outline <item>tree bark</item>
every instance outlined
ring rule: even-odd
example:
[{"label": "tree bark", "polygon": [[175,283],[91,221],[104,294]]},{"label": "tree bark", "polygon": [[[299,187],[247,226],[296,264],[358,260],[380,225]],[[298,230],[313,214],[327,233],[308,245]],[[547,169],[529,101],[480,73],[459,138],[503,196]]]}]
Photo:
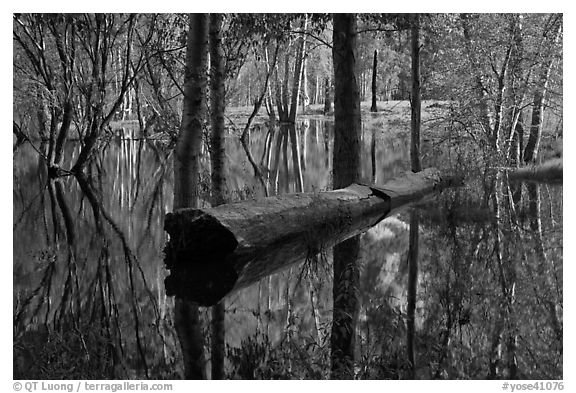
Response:
[{"label": "tree bark", "polygon": [[[303,32],[300,37],[300,43],[297,50],[296,59],[291,97],[289,117],[289,122],[295,123],[300,94],[300,90],[302,79],[303,64],[305,55],[306,37]],[[305,16],[301,27],[302,31],[306,31],[308,18]]]},{"label": "tree bark", "polygon": [[374,50],[373,66],[372,73],[372,102],[370,111],[372,112],[376,112],[378,111],[377,106],[377,54],[377,50]]},{"label": "tree bark", "polygon": [[211,127],[212,125],[210,147],[211,161],[212,201],[212,205],[218,205],[224,203],[226,199],[226,186],[225,147],[224,143],[225,123],[224,115],[225,113],[225,61],[222,43],[222,32],[223,14],[211,14],[209,34],[210,38],[210,91]]},{"label": "tree bark", "polygon": [[176,144],[174,166],[175,177],[174,192],[174,209],[197,206],[199,195],[199,179],[203,124],[206,118],[206,103],[208,44],[208,16],[204,14],[190,14],[190,28],[188,33],[185,75],[183,112],[181,130]]},{"label": "tree bark", "polygon": [[[209,37],[210,45],[210,81],[211,139],[210,147],[211,153],[211,171],[212,207],[225,203],[226,199],[226,176],[224,135],[225,129],[224,121],[225,107],[225,61],[222,43],[222,34],[223,14],[213,13],[210,17]],[[225,304],[223,300],[213,306],[211,325],[212,334],[211,347],[211,379],[216,380],[223,379],[224,375],[225,341]]]},{"label": "tree bark", "polygon": [[[200,160],[202,140],[202,129],[206,116],[206,100],[208,40],[208,14],[189,14],[190,24],[187,39],[187,46],[184,91],[184,105],[181,130],[176,143],[176,152],[174,162],[174,210],[198,207],[199,201],[199,182]],[[181,346],[184,363],[184,373],[186,379],[206,379],[204,354],[198,306],[186,300],[176,298],[175,305],[175,327]]]},{"label": "tree bark", "polygon": [[412,72],[411,112],[411,147],[410,151],[411,163],[411,168],[413,172],[417,172],[421,170],[420,155],[420,138],[421,116],[421,96],[420,73],[420,41],[419,37],[420,31],[420,27],[419,14],[414,14],[411,29],[411,50]]},{"label": "tree bark", "polygon": [[331,89],[331,83],[330,78],[326,77],[325,79],[324,86],[324,103],[323,114],[325,115],[329,114],[332,110],[332,106]]},{"label": "tree bark", "polygon": [[[415,313],[417,297],[418,271],[418,242],[419,220],[418,212],[411,210],[410,217],[410,224],[408,258],[408,277],[407,300],[407,346],[408,360],[412,379],[416,378],[415,329]],[[420,30],[420,23],[419,14],[414,14],[412,18],[411,29],[411,50],[412,72],[411,113],[411,147],[410,151],[411,161],[411,168],[413,172],[417,172],[421,171],[420,154],[421,98],[420,75],[420,42],[419,38]]]},{"label": "tree bark", "polygon": [[301,87],[302,94],[301,98],[302,106],[302,113],[306,113],[307,109],[308,109],[310,104],[309,85],[307,65],[308,61],[308,56],[304,51],[303,55],[302,74],[301,78],[302,80],[302,89]]},{"label": "tree bark", "polygon": [[[334,100],[335,130],[333,164],[333,188],[345,187],[361,178],[360,146],[361,120],[359,90],[356,71],[356,14],[334,14],[333,19],[334,26],[332,51],[334,68],[335,91]],[[331,379],[349,379],[354,377],[354,363],[355,335],[359,301],[358,300],[359,276],[358,257],[360,249],[360,238],[357,236],[350,238],[334,247],[333,316],[331,338]]]}]

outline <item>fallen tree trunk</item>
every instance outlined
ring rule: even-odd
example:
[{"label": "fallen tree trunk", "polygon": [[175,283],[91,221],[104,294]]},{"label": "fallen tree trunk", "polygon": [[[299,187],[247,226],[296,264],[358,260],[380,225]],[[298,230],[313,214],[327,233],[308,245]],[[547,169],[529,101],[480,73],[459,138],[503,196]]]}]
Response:
[{"label": "fallen tree trunk", "polygon": [[206,209],[182,209],[166,215],[165,229],[171,237],[165,248],[165,264],[172,271],[165,281],[167,294],[193,301],[201,305],[208,306],[215,304],[230,292],[250,285],[269,275],[330,248],[340,242],[365,231],[396,210],[454,184],[454,178],[443,179],[438,170],[430,168],[418,173],[407,173],[380,186],[353,184],[346,188],[327,192],[293,194],[223,205]]},{"label": "fallen tree trunk", "polygon": [[562,158],[557,158],[545,162],[539,165],[528,166],[512,170],[508,172],[509,179],[517,181],[530,181],[548,183],[563,183],[563,165]]}]

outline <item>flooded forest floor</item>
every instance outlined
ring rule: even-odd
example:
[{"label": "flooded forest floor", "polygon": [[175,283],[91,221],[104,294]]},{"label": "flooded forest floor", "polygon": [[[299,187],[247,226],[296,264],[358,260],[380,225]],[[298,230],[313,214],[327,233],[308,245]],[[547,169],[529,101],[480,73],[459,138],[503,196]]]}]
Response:
[{"label": "flooded forest floor", "polygon": [[[85,178],[48,179],[44,162],[28,143],[14,151],[13,195],[14,379],[178,379],[182,376],[180,352],[173,321],[173,299],[165,295],[163,253],[167,236],[163,229],[164,215],[172,210],[172,145],[161,129],[155,129],[150,138],[140,138],[136,121],[112,123],[114,136],[103,142]],[[424,102],[422,106],[422,165],[466,176],[466,184],[413,208],[419,216],[419,270],[415,327],[416,377],[422,379],[482,379],[487,378],[562,379],[563,333],[563,198],[563,185],[512,181],[475,132],[461,128],[448,116],[449,102]],[[329,376],[332,293],[331,250],[325,250],[226,298],[226,377],[233,379],[325,379]],[[411,212],[403,211],[380,222],[361,236],[361,265],[355,372],[358,379],[410,379],[406,350],[407,261]],[[331,190],[333,116],[324,116],[320,106],[313,106],[297,120],[295,134],[270,124],[263,110],[251,128],[249,146],[271,195]],[[409,169],[410,104],[406,101],[379,102],[379,112],[370,114],[368,103],[362,103],[362,173],[367,182],[382,183]],[[230,201],[263,197],[263,189],[238,140],[251,108],[231,108],[226,115],[229,132],[226,143],[229,172],[227,183]],[[540,160],[562,156],[562,138],[550,124],[542,137]],[[209,309],[202,309],[207,369],[210,353]],[[68,158],[78,153],[78,142],[66,145]],[[206,151],[201,179],[209,179],[209,163]]]}]

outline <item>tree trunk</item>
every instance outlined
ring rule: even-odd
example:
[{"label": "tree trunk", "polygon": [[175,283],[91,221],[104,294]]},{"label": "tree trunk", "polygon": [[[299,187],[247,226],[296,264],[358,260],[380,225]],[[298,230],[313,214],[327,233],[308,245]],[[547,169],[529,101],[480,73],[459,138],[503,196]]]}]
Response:
[{"label": "tree trunk", "polygon": [[376,112],[378,111],[377,106],[377,50],[374,50],[373,68],[372,73],[372,102],[370,111],[372,112]]},{"label": "tree trunk", "polygon": [[[332,51],[334,68],[335,92],[334,98],[335,102],[334,112],[335,120],[333,166],[333,185],[335,189],[345,187],[361,178],[360,144],[361,124],[360,100],[356,69],[356,14],[333,14],[333,47]],[[360,247],[360,237],[354,236],[334,246],[333,317],[331,335],[331,379],[349,379],[354,377],[355,343],[355,336],[358,308],[359,269],[358,258]]]},{"label": "tree trunk", "polygon": [[302,171],[302,167],[300,159],[300,146],[299,142],[298,133],[294,124],[290,124],[288,128],[289,128],[289,137],[291,142],[292,152],[293,169],[295,181],[295,191],[300,193],[304,192],[304,188]]},{"label": "tree trunk", "polygon": [[308,75],[307,66],[308,61],[307,60],[308,57],[306,53],[303,54],[302,77],[301,75],[302,83],[302,95],[301,99],[302,103],[302,113],[306,113],[308,109],[310,104],[309,87]]},{"label": "tree trunk", "polygon": [[325,77],[324,92],[324,103],[323,114],[325,115],[329,114],[332,110],[331,86],[331,82],[329,77]]},{"label": "tree trunk", "polygon": [[[167,215],[165,219],[165,230],[171,235],[165,250],[165,261],[172,274],[165,280],[167,293],[192,300],[202,305],[213,305],[232,291],[246,287],[273,273],[325,250],[340,242],[363,232],[394,211],[451,185],[450,179],[442,178],[437,170],[427,169],[417,174],[409,172],[380,186],[370,186],[354,184],[346,188],[327,192],[286,195],[222,205],[206,209],[183,209]],[[279,135],[279,141],[289,137]]]},{"label": "tree trunk", "polygon": [[[296,59],[293,82],[290,105],[289,120],[291,123],[295,123],[297,113],[297,109],[299,101],[301,83],[302,79],[302,75],[303,65],[305,53],[306,37],[304,33],[302,33],[300,38],[300,44],[297,50]],[[302,23],[302,30],[306,31],[308,19],[306,15]]]},{"label": "tree trunk", "polygon": [[[225,130],[224,120],[225,106],[225,61],[222,43],[222,32],[223,14],[213,13],[210,17],[209,39],[210,43],[210,81],[211,139],[210,147],[211,153],[211,169],[212,207],[225,203],[226,199],[226,176],[224,134]],[[211,376],[213,380],[224,378],[225,338],[225,305],[224,300],[213,306],[211,326],[212,333],[211,350]]]},{"label": "tree trunk", "polygon": [[[203,123],[206,117],[206,99],[208,40],[208,14],[189,14],[190,24],[187,39],[187,47],[184,89],[184,104],[181,130],[176,145],[176,152],[174,162],[174,211],[181,209],[198,207],[199,201],[199,178]],[[203,344],[198,306],[186,300],[176,299],[175,306],[175,328],[179,338],[183,355],[185,375],[185,379],[205,379]]]},{"label": "tree trunk", "polygon": [[[419,38],[420,30],[420,23],[419,14],[414,14],[412,18],[411,29],[411,50],[412,72],[411,111],[411,147],[410,151],[411,161],[411,169],[414,173],[421,171],[420,154],[421,97],[420,76],[420,42]],[[408,360],[412,379],[416,379],[415,347],[414,343],[415,337],[415,313],[417,297],[418,271],[418,241],[419,219],[418,212],[412,211],[410,215],[410,225],[408,259],[408,277],[407,300],[407,344]]]},{"label": "tree trunk", "polygon": [[375,184],[377,183],[377,172],[376,151],[377,151],[376,146],[376,128],[372,129],[371,137],[372,135],[371,142],[371,182]]},{"label": "tree trunk", "polygon": [[281,122],[289,122],[289,90],[288,92],[289,84],[289,69],[290,71],[289,62],[289,55],[286,51],[284,61],[284,78],[282,82],[282,111],[279,117]]},{"label": "tree trunk", "polygon": [[224,203],[226,199],[226,180],[225,153],[224,141],[225,125],[224,112],[225,114],[225,62],[224,53],[222,45],[222,32],[223,14],[210,14],[210,31],[210,91],[211,125],[212,127],[210,148],[211,160],[212,202],[214,206]]},{"label": "tree trunk", "polygon": [[317,73],[315,77],[315,82],[313,103],[314,105],[318,104],[319,99],[320,85],[320,81],[319,76]]},{"label": "tree trunk", "polygon": [[64,103],[64,108],[63,117],[58,136],[56,140],[55,149],[54,160],[53,165],[54,163],[58,167],[62,165],[63,158],[64,148],[65,143],[68,137],[68,133],[72,122],[73,112],[73,106],[70,98]]},{"label": "tree trunk", "polygon": [[417,172],[421,170],[420,155],[420,137],[421,115],[421,97],[420,74],[420,42],[419,38],[420,30],[419,14],[415,14],[413,18],[411,29],[411,49],[412,71],[411,113],[411,147],[410,151],[411,161],[411,168],[413,172]]}]

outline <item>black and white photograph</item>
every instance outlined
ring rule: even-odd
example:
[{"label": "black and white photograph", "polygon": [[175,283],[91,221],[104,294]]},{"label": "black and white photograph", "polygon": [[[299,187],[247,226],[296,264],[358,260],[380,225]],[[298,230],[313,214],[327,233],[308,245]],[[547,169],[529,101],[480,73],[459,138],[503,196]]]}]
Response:
[{"label": "black and white photograph", "polygon": [[12,383],[13,391],[96,391],[115,387],[89,381],[124,381],[123,390],[173,390],[168,381],[198,380],[499,380],[491,391],[564,390],[563,173],[563,110],[564,14],[525,12],[518,12],[366,13],[31,13],[12,13],[12,213]]}]

